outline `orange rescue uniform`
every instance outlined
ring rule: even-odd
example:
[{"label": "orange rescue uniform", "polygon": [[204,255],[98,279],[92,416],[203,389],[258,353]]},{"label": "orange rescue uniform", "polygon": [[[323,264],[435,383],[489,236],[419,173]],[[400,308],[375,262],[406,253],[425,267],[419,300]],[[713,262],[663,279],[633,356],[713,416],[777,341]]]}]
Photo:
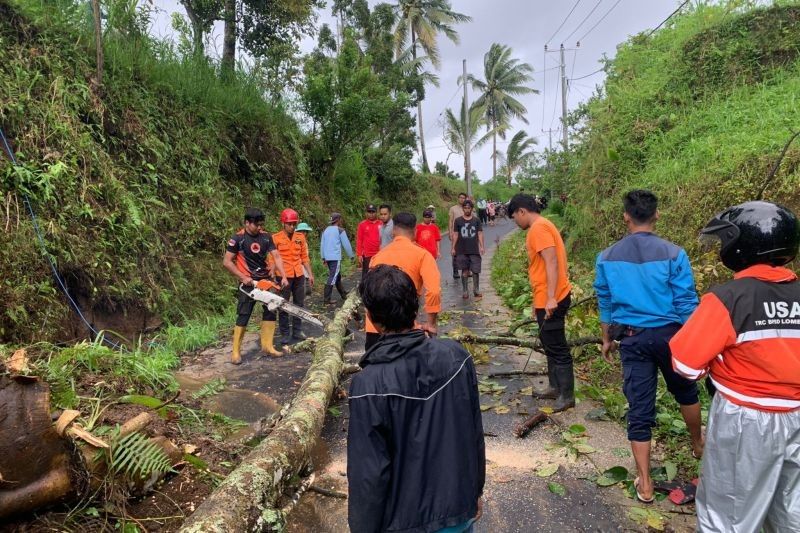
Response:
[{"label": "orange rescue uniform", "polygon": [[[295,231],[291,237],[284,231],[280,231],[272,235],[272,240],[279,253],[286,271],[286,277],[282,273],[276,271],[276,275],[283,277],[294,278],[304,276],[303,264],[310,262],[307,242],[305,236],[300,232]],[[270,256],[270,267],[273,262]]]},{"label": "orange rescue uniform", "polygon": [[535,308],[544,309],[547,301],[547,283],[546,264],[539,252],[550,247],[555,247],[558,263],[558,278],[556,286],[555,299],[560,302],[571,292],[571,285],[568,278],[567,256],[563,240],[556,226],[545,217],[539,216],[529,229],[526,238],[526,247],[529,260],[528,276],[533,293],[533,303]]},{"label": "orange rescue uniform", "polygon": [[[382,264],[394,265],[404,271],[414,282],[418,295],[422,295],[422,289],[425,288],[425,302],[424,309],[426,313],[438,313],[441,309],[441,298],[440,275],[438,267],[432,255],[426,250],[412,241],[408,237],[397,235],[392,242],[374,256],[370,263],[370,270]],[[378,333],[376,329],[367,316],[365,328],[368,333]]]}]

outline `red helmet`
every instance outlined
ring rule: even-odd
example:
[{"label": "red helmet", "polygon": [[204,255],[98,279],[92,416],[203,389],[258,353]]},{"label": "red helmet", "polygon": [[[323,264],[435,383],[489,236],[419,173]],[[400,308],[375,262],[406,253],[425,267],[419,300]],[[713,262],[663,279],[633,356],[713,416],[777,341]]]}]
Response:
[{"label": "red helmet", "polygon": [[290,223],[295,222],[295,223],[299,222],[299,216],[297,212],[291,208],[287,208],[281,212],[280,219],[282,223]]}]

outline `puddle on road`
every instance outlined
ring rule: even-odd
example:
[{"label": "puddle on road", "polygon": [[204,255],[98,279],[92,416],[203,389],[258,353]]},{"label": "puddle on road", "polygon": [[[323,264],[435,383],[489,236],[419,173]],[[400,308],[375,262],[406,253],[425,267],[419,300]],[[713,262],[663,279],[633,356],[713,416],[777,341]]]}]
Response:
[{"label": "puddle on road", "polygon": [[[250,423],[255,422],[262,418],[268,417],[280,409],[280,405],[271,397],[260,392],[244,389],[234,389],[226,388],[220,392],[203,400],[203,407],[208,410]],[[179,372],[175,375],[183,394],[193,394],[208,382],[195,379]]]}]

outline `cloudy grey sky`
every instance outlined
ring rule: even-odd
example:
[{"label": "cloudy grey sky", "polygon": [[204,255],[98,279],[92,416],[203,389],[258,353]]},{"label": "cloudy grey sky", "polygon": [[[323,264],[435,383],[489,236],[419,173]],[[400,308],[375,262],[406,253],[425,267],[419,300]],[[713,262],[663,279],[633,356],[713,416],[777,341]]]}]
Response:
[{"label": "cloudy grey sky", "polygon": [[[458,109],[462,95],[456,82],[462,71],[462,59],[466,59],[469,71],[482,78],[483,57],[493,42],[511,46],[515,56],[534,67],[533,86],[539,93],[520,98],[528,111],[528,124],[515,122],[505,142],[498,141],[498,149],[504,151],[508,140],[520,127],[538,139],[541,150],[549,143],[547,129],[560,129],[559,45],[563,43],[565,47],[566,74],[568,78],[579,78],[598,69],[603,53],[613,58],[617,45],[632,35],[655,27],[681,3],[676,0],[452,0],[453,10],[472,16],[472,22],[458,26],[461,44],[455,45],[442,37],[440,45],[442,67],[439,73],[440,87],[429,87],[423,106],[423,120],[429,163],[448,159],[448,150],[442,141],[443,113],[446,108]],[[568,83],[568,109],[573,109],[592,94],[596,85],[602,83],[604,74],[600,73]],[[153,0],[159,10],[152,32],[164,36],[169,36],[169,17],[172,12],[184,13],[177,0]],[[490,145],[472,154],[472,165],[483,182],[491,177],[492,166]],[[463,158],[453,153],[448,160],[449,166],[463,175]],[[211,40],[221,49],[222,28],[216,27]],[[327,10],[320,14],[319,23],[331,22],[331,14]],[[313,39],[303,43],[303,50],[310,51],[314,44]],[[553,131],[554,146],[562,133]],[[544,46],[547,42],[552,53],[544,54]],[[470,90],[470,102],[477,96]],[[372,7],[379,0],[368,0]]]}]

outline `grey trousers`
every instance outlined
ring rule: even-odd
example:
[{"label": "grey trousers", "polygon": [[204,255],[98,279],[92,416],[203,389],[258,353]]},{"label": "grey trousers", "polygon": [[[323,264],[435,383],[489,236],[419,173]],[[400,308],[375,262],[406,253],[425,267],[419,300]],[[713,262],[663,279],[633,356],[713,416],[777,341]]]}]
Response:
[{"label": "grey trousers", "polygon": [[736,405],[717,392],[709,412],[709,421],[699,486],[697,492],[697,532],[758,533],[762,527],[765,532],[800,532],[800,410],[786,413],[762,411]]}]

